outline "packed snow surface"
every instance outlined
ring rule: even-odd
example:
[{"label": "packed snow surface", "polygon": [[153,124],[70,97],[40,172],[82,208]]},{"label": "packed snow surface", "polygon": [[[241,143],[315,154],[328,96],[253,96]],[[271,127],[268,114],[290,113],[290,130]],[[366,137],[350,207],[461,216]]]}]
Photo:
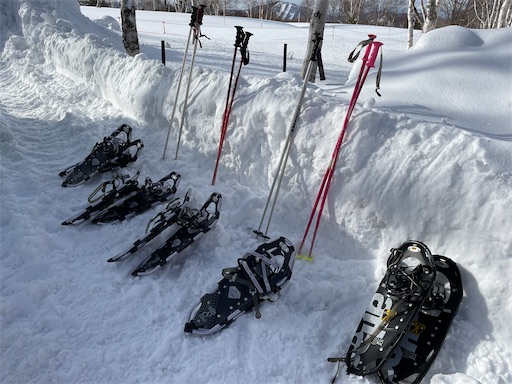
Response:
[{"label": "packed snow surface", "polygon": [[[385,271],[389,249],[409,239],[423,240],[434,254],[444,254],[459,263],[466,294],[439,355],[423,381],[434,384],[503,384],[512,382],[512,279],[512,29],[472,30],[459,27],[440,28],[422,36],[417,32],[413,49],[405,49],[406,31],[401,29],[339,24],[326,26],[322,55],[328,80],[309,84],[269,234],[273,238],[285,236],[298,247],[342,124],[362,60],[350,65],[345,59],[357,43],[373,32],[383,44],[382,98],[374,93],[377,69],[371,70],[347,130],[313,253],[314,262],[297,259],[292,279],[277,302],[263,302],[261,319],[247,312],[226,329],[207,337],[184,334],[183,327],[196,302],[220,280],[222,268],[236,266],[237,259],[263,242],[251,233],[258,226],[302,86],[299,74],[306,48],[308,25],[205,15],[201,41],[191,79],[188,116],[185,120],[178,159],[174,160],[183,100],[179,100],[166,159],[161,160],[189,29],[190,14],[137,12],[142,53],[132,58],[123,52],[118,9],[80,7],[75,0],[12,0],[0,2],[0,122],[1,350],[0,383],[328,383],[337,369],[326,357],[344,355],[365,309]],[[214,190],[224,196],[218,225],[161,270],[143,278],[133,278],[130,272],[150,251],[143,250],[124,263],[113,265],[105,261],[135,241],[161,206],[117,224],[98,226],[87,223],[73,227],[60,225],[87,205],[87,196],[111,175],[106,174],[76,188],[63,188],[58,172],[88,156],[94,144],[123,123],[132,125],[134,138],[141,138],[146,146],[137,163],[142,175],[156,180],[173,170],[182,174],[178,197],[192,187],[191,204],[200,205]],[[243,66],[215,187],[211,185],[233,54],[236,24],[253,34],[249,44],[250,64]],[[377,383],[376,378],[348,376],[342,368],[338,383]],[[288,44],[287,72],[282,72],[283,44]],[[161,63],[160,40],[166,43],[166,66]]]}]

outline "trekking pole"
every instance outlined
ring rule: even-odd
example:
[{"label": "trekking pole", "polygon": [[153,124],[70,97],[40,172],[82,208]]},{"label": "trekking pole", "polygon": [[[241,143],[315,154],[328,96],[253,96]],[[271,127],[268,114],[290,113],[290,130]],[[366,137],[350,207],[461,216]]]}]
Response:
[{"label": "trekking pole", "polygon": [[[303,82],[302,88],[292,119],[283,151],[274,178],[264,209],[262,217],[259,224],[258,229],[253,231],[255,234],[264,238],[268,238],[267,234],[273,214],[283,176],[284,175],[291,145],[295,134],[297,124],[300,114],[307,87],[313,66],[313,63],[317,61],[318,55],[321,49],[321,45],[322,39],[320,35],[316,33],[316,38]],[[272,201],[272,205],[264,232],[261,231],[265,217],[271,201]]]},{"label": "trekking pole", "polygon": [[205,6],[200,4],[197,8],[196,20],[193,23],[193,34],[194,44],[189,71],[189,75],[186,89],[183,109],[180,124],[176,149],[175,156],[175,160],[177,160],[182,132],[183,128],[184,122],[187,116],[188,103],[188,99],[193,69],[195,61],[196,53],[198,44],[200,44],[199,39],[202,36],[200,32],[204,11]]},{"label": "trekking pole", "polygon": [[240,62],[235,81],[232,91],[231,97],[227,111],[223,123],[219,148],[218,157],[216,164],[216,168],[212,185],[214,185],[218,164],[222,150],[223,143],[224,143],[229,121],[239,80],[241,71],[242,65],[247,65],[249,62],[249,54],[247,48],[249,39],[253,34],[247,31],[244,35],[244,39],[242,44],[240,48],[241,56]]},{"label": "trekking pole", "polygon": [[[308,255],[304,258],[311,259],[313,249],[323,210],[336,166],[339,153],[350,118],[370,68],[374,67],[376,58],[382,43],[372,41],[377,37],[374,35],[369,35],[369,39],[361,43],[365,43],[366,47],[362,65],[358,77],[344,122],[342,129],[339,136],[329,164],[324,176],[305,231],[298,253],[301,254],[306,239],[314,217],[317,215],[317,218],[314,230]],[[318,211],[317,208],[320,203]]]},{"label": "trekking pole", "polygon": [[163,160],[165,159],[168,143],[172,129],[172,125],[174,118],[179,97],[183,76],[187,57],[190,44],[190,40],[192,35],[193,29],[193,23],[196,17],[196,8],[194,8],[192,13],[188,37],[181,68],[179,77],[178,84],[173,107],[171,117],[167,134],[165,142],[163,154],[162,159]]},{"label": "trekking pole", "polygon": [[225,126],[227,125],[228,111],[229,110],[231,89],[233,78],[234,69],[238,50],[244,42],[244,38],[245,34],[243,31],[243,27],[239,26],[235,26],[237,33],[234,47],[235,46],[231,68],[230,77],[227,94],[221,129],[221,133],[219,145],[216,162],[212,179],[211,185],[215,184],[218,167],[225,135]]}]

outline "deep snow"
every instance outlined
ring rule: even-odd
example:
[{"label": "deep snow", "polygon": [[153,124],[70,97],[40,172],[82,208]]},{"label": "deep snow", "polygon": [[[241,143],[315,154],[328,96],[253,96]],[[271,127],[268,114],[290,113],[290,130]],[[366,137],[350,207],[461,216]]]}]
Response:
[{"label": "deep snow", "polygon": [[[285,236],[298,245],[348,106],[358,65],[347,64],[348,53],[369,33],[375,33],[385,46],[380,99],[374,93],[375,70],[370,73],[349,126],[315,247],[313,263],[297,260],[291,283],[276,303],[263,303],[261,320],[247,313],[220,333],[202,337],[182,333],[195,301],[219,281],[222,269],[261,243],[250,232],[258,225],[302,84],[299,74],[307,38],[307,25],[208,16],[204,17],[202,48],[198,51],[179,159],[172,161],[178,128],[175,120],[168,159],[161,159],[191,15],[142,12],[137,14],[143,54],[133,58],[124,55],[116,21],[119,10],[82,8],[73,0],[11,0],[0,3],[0,164],[1,383],[202,383],[330,383],[336,367],[325,358],[345,353],[356,326],[384,272],[389,249],[410,238],[423,240],[433,252],[451,257],[462,269],[465,297],[443,347],[425,380],[433,384],[464,383],[503,384],[512,381],[511,315],[512,191],[512,30],[480,30],[446,27],[417,38],[414,48],[405,51],[406,30],[348,25],[328,25],[322,52],[328,80],[309,87],[270,233],[274,237]],[[214,190],[223,194],[222,214],[216,227],[163,270],[143,278],[131,278],[130,273],[147,251],[118,266],[105,261],[140,237],[157,209],[115,225],[66,227],[59,224],[86,206],[86,198],[107,175],[75,188],[62,188],[58,172],[85,157],[95,143],[123,123],[130,124],[146,146],[138,162],[143,175],[156,179],[173,170],[183,175],[178,195],[192,187],[192,203],[201,204]],[[251,61],[243,70],[215,188],[210,186],[219,137],[235,34],[234,24],[254,33],[250,43]],[[348,376],[342,371],[340,383],[376,383],[376,378]],[[167,67],[159,63],[161,39],[169,42]],[[281,73],[283,43],[288,43],[288,73]]]}]

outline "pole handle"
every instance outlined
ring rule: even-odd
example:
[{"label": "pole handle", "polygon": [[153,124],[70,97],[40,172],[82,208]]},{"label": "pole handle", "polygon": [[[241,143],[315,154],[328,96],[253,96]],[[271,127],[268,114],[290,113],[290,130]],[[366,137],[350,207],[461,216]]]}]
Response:
[{"label": "pole handle", "polygon": [[380,42],[373,42],[371,45],[371,51],[367,60],[366,65],[371,68],[374,67],[375,67],[375,62],[381,46],[384,44]]}]

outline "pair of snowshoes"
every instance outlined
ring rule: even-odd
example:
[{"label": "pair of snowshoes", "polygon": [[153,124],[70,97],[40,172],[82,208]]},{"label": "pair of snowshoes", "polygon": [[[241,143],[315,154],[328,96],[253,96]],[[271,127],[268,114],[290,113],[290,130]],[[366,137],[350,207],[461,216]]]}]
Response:
[{"label": "pair of snowshoes", "polygon": [[209,231],[220,216],[220,209],[221,195],[213,192],[200,209],[194,209],[189,207],[189,202],[190,188],[183,200],[177,199],[168,204],[166,208],[150,221],[146,230],[146,235],[140,239],[136,240],[128,249],[109,259],[108,262],[116,262],[124,260],[134,254],[151,241],[159,236],[168,228],[170,228],[171,233],[162,244],[143,261],[131,274],[135,276],[141,276],[150,274],[161,268],[179,253],[193,243],[197,237]]},{"label": "pair of snowshoes", "polygon": [[426,245],[418,241],[407,241],[397,248],[392,249],[387,264],[387,271],[361,320],[345,357],[328,359],[333,362],[344,361],[347,365],[347,373],[361,375],[377,374],[382,383],[398,383],[404,380],[408,383],[419,383],[429,369],[443,342],[462,299],[463,289],[459,270],[456,264],[447,257],[438,255],[433,256]]},{"label": "pair of snowshoes", "polygon": [[65,178],[62,184],[63,187],[76,186],[87,181],[97,174],[110,171],[122,167],[126,167],[127,165],[136,161],[140,152],[144,146],[140,139],[132,141],[131,138],[132,128],[124,123],[110,135],[103,138],[103,141],[96,143],[91,152],[85,160],[70,167],[59,173],[60,176]]},{"label": "pair of snowshoes", "polygon": [[184,331],[190,333],[202,335],[210,334],[219,331],[231,323],[244,313],[250,311],[254,308],[256,317],[261,318],[260,303],[265,300],[275,301],[279,298],[280,292],[290,281],[295,258],[295,252],[292,243],[283,236],[273,241],[262,244],[254,251],[246,254],[238,260],[238,266],[233,268],[227,268],[222,271],[223,279],[208,293],[203,296],[190,314],[189,321],[185,326]]},{"label": "pair of snowshoes", "polygon": [[[78,214],[63,222],[62,225],[77,225],[89,220],[95,223],[107,223],[117,221],[121,221],[130,216],[141,214],[156,204],[168,201],[176,192],[180,177],[178,173],[172,172],[156,182],[152,182],[151,178],[146,178],[144,184],[140,184],[137,179],[140,172],[138,171],[132,176],[126,175],[116,176],[110,181],[105,182],[99,185],[93,193],[89,196],[88,200],[91,204]],[[102,195],[98,196],[101,191]]]}]

